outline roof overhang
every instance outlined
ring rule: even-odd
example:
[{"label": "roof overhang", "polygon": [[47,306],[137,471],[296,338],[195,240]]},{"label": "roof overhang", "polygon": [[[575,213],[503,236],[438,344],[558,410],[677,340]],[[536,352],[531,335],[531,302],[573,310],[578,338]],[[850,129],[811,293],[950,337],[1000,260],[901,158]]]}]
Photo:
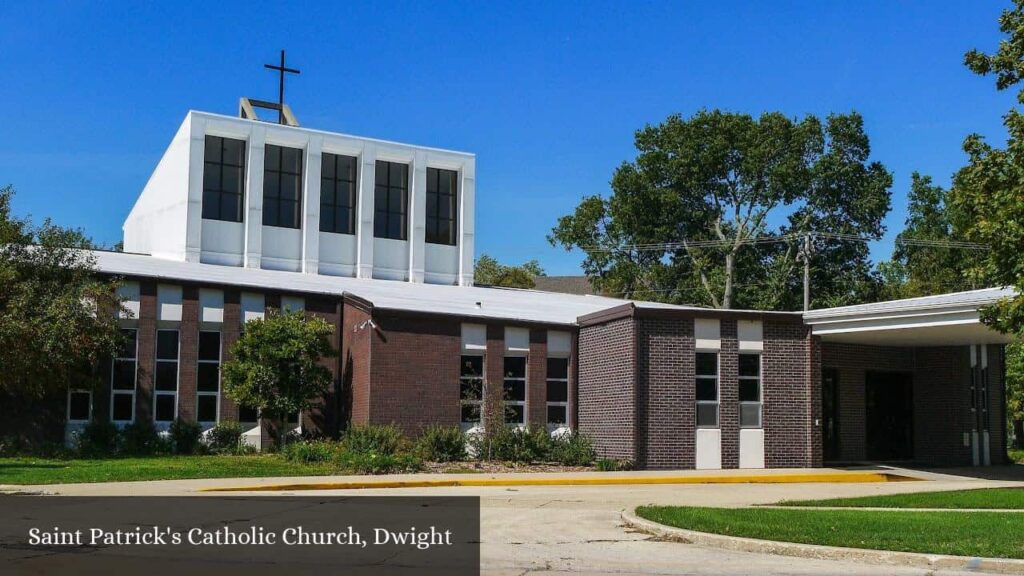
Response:
[{"label": "roof overhang", "polygon": [[823,341],[891,346],[932,346],[1010,343],[1013,337],[993,330],[981,323],[979,310],[983,307],[1015,294],[1011,289],[987,289],[974,291],[811,311],[804,314],[804,320],[812,329],[813,334],[821,337]]}]

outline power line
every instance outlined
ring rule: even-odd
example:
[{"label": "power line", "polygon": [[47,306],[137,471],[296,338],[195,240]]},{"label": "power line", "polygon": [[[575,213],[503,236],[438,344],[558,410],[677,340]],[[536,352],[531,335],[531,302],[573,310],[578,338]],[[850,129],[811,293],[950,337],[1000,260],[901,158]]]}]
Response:
[{"label": "power line", "polygon": [[[684,249],[722,248],[737,245],[753,245],[791,242],[809,236],[813,239],[818,238],[843,241],[868,243],[881,240],[878,238],[866,237],[848,233],[814,232],[803,234],[792,233],[783,235],[752,237],[738,241],[734,239],[718,240],[685,240],[676,242],[637,244],[630,244],[613,247],[591,246],[581,246],[582,250],[589,253],[607,253],[623,251],[645,252],[658,251],[670,251]],[[977,250],[989,250],[987,245],[966,241],[948,240],[909,239],[897,237],[893,243],[905,246]]]}]

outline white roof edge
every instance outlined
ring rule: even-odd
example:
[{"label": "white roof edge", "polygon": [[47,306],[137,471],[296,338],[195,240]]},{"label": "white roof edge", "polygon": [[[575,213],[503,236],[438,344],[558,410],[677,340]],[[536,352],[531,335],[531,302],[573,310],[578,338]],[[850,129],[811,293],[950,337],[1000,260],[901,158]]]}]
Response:
[{"label": "white roof edge", "polygon": [[898,316],[917,315],[925,313],[949,313],[958,312],[991,304],[1001,299],[1016,295],[1014,288],[986,288],[976,290],[966,291],[848,306],[813,310],[804,313],[803,317],[808,324],[821,323],[817,321],[852,319],[864,319],[881,315],[890,316],[894,314]]},{"label": "white roof edge", "polygon": [[[276,128],[289,130],[302,131],[325,135],[345,137],[381,144],[399,146],[475,158],[475,153],[407,143],[361,136],[339,132],[310,128],[302,126],[292,126],[280,124],[271,124]],[[222,120],[235,121],[243,123],[253,122],[267,124],[266,122],[221,114],[189,109],[188,115],[192,115]]]}]

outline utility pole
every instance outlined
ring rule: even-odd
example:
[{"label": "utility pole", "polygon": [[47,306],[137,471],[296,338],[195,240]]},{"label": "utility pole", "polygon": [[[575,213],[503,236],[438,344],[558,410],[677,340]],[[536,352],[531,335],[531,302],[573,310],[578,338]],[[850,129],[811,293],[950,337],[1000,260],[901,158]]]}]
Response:
[{"label": "utility pole", "polygon": [[810,264],[814,235],[809,233],[804,235],[802,248],[798,251],[798,259],[803,260],[803,309],[805,312],[809,310],[810,300]]}]

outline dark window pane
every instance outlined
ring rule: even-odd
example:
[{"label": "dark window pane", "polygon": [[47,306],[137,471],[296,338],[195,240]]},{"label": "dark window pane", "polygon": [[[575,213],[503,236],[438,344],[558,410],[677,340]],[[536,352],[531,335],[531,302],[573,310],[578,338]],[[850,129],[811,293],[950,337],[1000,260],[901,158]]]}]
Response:
[{"label": "dark window pane", "polygon": [[335,193],[335,184],[334,180],[326,179],[321,179],[321,185],[320,196],[321,206],[333,207],[336,202]]},{"label": "dark window pane", "polygon": [[197,421],[202,422],[215,422],[217,419],[217,396],[211,395],[199,395],[197,398]]},{"label": "dark window pane", "polygon": [[506,380],[504,383],[504,399],[508,401],[525,401],[526,397],[526,391],[525,382],[520,380]]},{"label": "dark window pane", "polygon": [[461,356],[461,367],[460,376],[469,376],[482,377],[483,373],[483,356]]},{"label": "dark window pane", "polygon": [[177,379],[178,373],[177,366],[177,362],[166,362],[162,361],[156,363],[155,386],[156,390],[171,391],[177,391]]},{"label": "dark window pane", "polygon": [[751,427],[756,428],[761,426],[761,403],[745,403],[740,405],[740,423],[741,427]]},{"label": "dark window pane", "polygon": [[547,423],[552,424],[565,424],[567,421],[566,415],[567,411],[565,406],[547,406]]},{"label": "dark window pane", "polygon": [[282,165],[281,170],[286,173],[299,174],[302,172],[302,150],[293,148],[282,148]]},{"label": "dark window pane", "polygon": [[89,392],[72,391],[69,395],[69,412],[68,416],[69,420],[85,421],[90,419],[90,404],[91,396]]},{"label": "dark window pane", "polygon": [[718,404],[698,404],[696,418],[697,422],[697,426],[704,427],[718,427]]},{"label": "dark window pane", "polygon": [[453,245],[454,243],[451,232],[451,223],[447,220],[439,221],[437,233],[437,241],[434,243]]},{"label": "dark window pane", "polygon": [[222,138],[223,150],[223,163],[228,165],[239,166],[244,166],[245,162],[245,141],[227,138]]},{"label": "dark window pane", "polygon": [[212,162],[220,162],[223,143],[223,139],[215,136],[205,136],[204,157],[205,161]]},{"label": "dark window pane", "polygon": [[375,216],[374,223],[374,236],[380,238],[386,238],[387,225],[386,218],[386,213],[380,212],[378,211]]},{"label": "dark window pane", "polygon": [[290,424],[298,424],[299,414],[298,412],[294,412],[287,415],[286,422]]},{"label": "dark window pane", "polygon": [[452,196],[443,195],[438,199],[437,210],[438,219],[451,220],[453,212],[452,207]]},{"label": "dark window pane", "polygon": [[476,423],[480,422],[481,409],[479,405],[471,404],[463,404],[461,407],[461,421],[467,423]]},{"label": "dark window pane", "polygon": [[337,207],[335,214],[336,230],[338,233],[349,234],[353,234],[353,229],[350,209],[346,207]]},{"label": "dark window pane", "polygon": [[379,212],[386,212],[387,208],[387,203],[388,189],[379,185],[375,187],[375,210]]},{"label": "dark window pane", "polygon": [[348,156],[339,156],[337,175],[338,179],[350,182],[354,182],[356,177],[356,158]]},{"label": "dark window pane", "polygon": [[481,380],[462,380],[460,383],[460,400],[477,401],[482,400],[483,396],[483,384]]},{"label": "dark window pane", "polygon": [[207,219],[218,219],[220,212],[220,194],[216,191],[204,190],[202,204],[202,218]]},{"label": "dark window pane", "polygon": [[526,357],[518,356],[514,357],[504,357],[504,373],[507,378],[525,378],[526,372]]},{"label": "dark window pane", "polygon": [[112,388],[120,390],[134,390],[135,386],[135,380],[136,364],[134,360],[115,360],[113,365]]},{"label": "dark window pane", "polygon": [[323,153],[321,163],[322,171],[321,178],[333,180],[336,174],[336,167],[338,156],[328,153]]},{"label": "dark window pane", "polygon": [[696,375],[709,376],[718,374],[718,357],[717,353],[708,353],[698,352],[696,355]]},{"label": "dark window pane", "polygon": [[407,165],[399,163],[389,163],[389,186],[396,188],[403,188],[406,186],[407,170]]},{"label": "dark window pane", "polygon": [[715,401],[718,399],[717,388],[717,380],[714,378],[696,378],[696,399],[699,401]]},{"label": "dark window pane", "polygon": [[113,394],[112,420],[121,421],[127,421],[132,419],[133,414],[134,394]]},{"label": "dark window pane", "polygon": [[173,421],[175,416],[175,395],[160,394],[156,396],[155,404],[155,420],[160,422]]},{"label": "dark window pane", "polygon": [[759,380],[751,379],[739,379],[739,401],[744,402],[755,402],[760,401],[760,384]]},{"label": "dark window pane", "polygon": [[389,192],[387,210],[393,214],[400,214],[404,212],[403,194],[398,190],[392,188]]},{"label": "dark window pane", "polygon": [[266,201],[266,198],[263,207],[263,224],[270,226],[278,226],[279,216],[278,204],[276,200]]},{"label": "dark window pane", "polygon": [[205,163],[204,165],[203,186],[204,190],[215,191],[219,191],[221,188],[221,168],[219,164],[211,163]]},{"label": "dark window pane", "polygon": [[280,192],[281,199],[296,201],[300,198],[300,179],[298,175],[281,174]]},{"label": "dark window pane", "polygon": [[257,409],[249,407],[243,406],[239,406],[239,422],[256,422],[258,419],[258,413]]},{"label": "dark window pane", "polygon": [[159,360],[178,360],[178,331],[174,330],[159,330],[157,334],[157,354],[156,358]]},{"label": "dark window pane", "polygon": [[335,224],[335,217],[333,208],[325,206],[321,208],[320,219],[320,231],[325,232],[330,232],[332,233],[337,232]]},{"label": "dark window pane", "polygon": [[224,167],[223,172],[222,191],[233,194],[243,194],[243,189],[242,184],[244,180],[243,168],[239,167]]},{"label": "dark window pane", "polygon": [[428,195],[432,193],[436,193],[437,191],[438,169],[428,167],[426,172],[427,190]]},{"label": "dark window pane", "polygon": [[299,220],[298,203],[290,201],[281,201],[280,213],[278,226],[282,227],[299,228]]},{"label": "dark window pane", "polygon": [[271,170],[276,172],[280,171],[280,167],[281,147],[268,144],[265,147],[265,153],[264,166],[265,170],[269,171]]},{"label": "dark window pane", "polygon": [[437,210],[438,206],[438,198],[436,194],[431,193],[428,191],[426,202],[426,214],[428,219],[436,219]]},{"label": "dark window pane", "polygon": [[210,363],[200,363],[197,369],[197,390],[203,392],[219,392],[219,365]]},{"label": "dark window pane", "polygon": [[547,381],[547,402],[567,402],[568,398],[568,384],[564,381]]},{"label": "dark window pane", "polygon": [[275,172],[268,172],[264,180],[264,194],[265,204],[268,200],[280,198],[280,189],[281,186],[279,173]]},{"label": "dark window pane", "polygon": [[133,329],[121,329],[122,343],[118,356],[120,358],[136,358],[136,343],[137,331]]},{"label": "dark window pane", "polygon": [[375,182],[377,187],[387,186],[389,172],[388,167],[389,162],[377,161],[375,167]]},{"label": "dark window pane", "polygon": [[521,405],[509,405],[505,407],[506,423],[524,423],[525,407]]},{"label": "dark window pane", "polygon": [[388,218],[388,228],[387,237],[398,240],[405,240],[404,225],[404,217],[400,214],[395,214],[391,213]]},{"label": "dark window pane", "polygon": [[218,331],[201,331],[199,335],[199,360],[216,361],[220,361],[220,339],[221,333]]},{"label": "dark window pane", "polygon": [[568,375],[568,358],[547,358],[547,377],[550,379],[565,379]]},{"label": "dark window pane", "polygon": [[242,195],[224,193],[220,195],[220,212],[219,219],[229,221],[242,222],[242,210],[241,205]]},{"label": "dark window pane", "polygon": [[739,354],[739,376],[760,376],[760,355],[756,354]]}]

